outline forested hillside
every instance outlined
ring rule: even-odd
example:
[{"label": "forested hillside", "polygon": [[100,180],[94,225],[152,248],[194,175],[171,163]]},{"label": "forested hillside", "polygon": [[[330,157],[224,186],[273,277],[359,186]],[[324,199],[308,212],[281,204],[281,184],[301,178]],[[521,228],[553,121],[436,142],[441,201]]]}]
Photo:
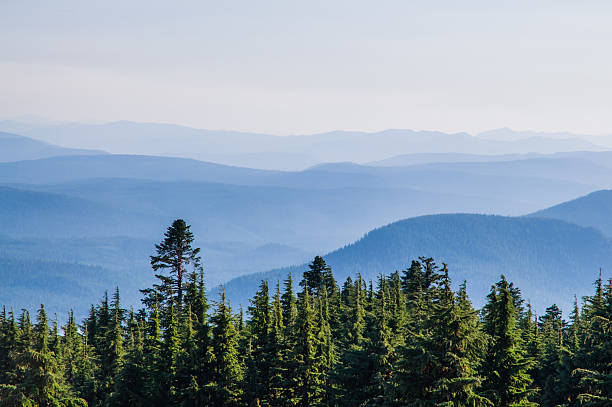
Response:
[{"label": "forested hillside", "polygon": [[559,204],[536,212],[528,216],[547,218],[559,219],[577,224],[583,226],[592,227],[602,231],[608,236],[612,236],[612,220],[610,216],[612,212],[612,190],[600,190],[580,198]]},{"label": "forested hillside", "polygon": [[[347,163],[326,164],[294,172],[253,170],[179,158],[120,155],[68,156],[0,164],[0,230],[0,255],[9,265],[2,272],[26,279],[15,266],[23,259],[41,264],[68,263],[74,275],[56,279],[57,269],[51,266],[42,276],[47,276],[50,290],[65,290],[67,298],[57,303],[50,296],[47,305],[51,311],[61,310],[64,302],[84,305],[83,296],[72,295],[69,284],[88,284],[76,270],[89,267],[100,267],[108,288],[120,283],[126,304],[138,303],[137,288],[151,283],[145,259],[157,236],[178,213],[191,221],[205,256],[208,283],[211,288],[238,277],[304,263],[314,255],[328,253],[360,238],[370,230],[403,219],[434,213],[489,213],[519,215],[593,191],[609,181],[612,171],[606,161],[610,153],[564,153],[549,157],[498,162],[429,164],[385,168]],[[454,225],[454,217],[445,217],[449,228],[424,225],[397,236],[388,246],[400,245],[393,256],[383,257],[375,253],[388,245],[371,246],[367,256],[353,256],[356,263],[372,263],[367,272],[375,273],[403,267],[409,255],[420,255],[437,247],[449,247],[454,253],[439,252],[440,257],[454,262],[457,272],[467,275],[480,268],[490,273],[476,276],[470,288],[478,298],[486,290],[489,278],[497,269],[515,277],[540,310],[546,304],[546,293],[538,292],[540,286],[531,275],[587,273],[610,264],[600,248],[608,244],[600,237],[558,240],[545,234],[557,232],[544,226],[541,234],[508,233],[508,239],[485,257],[476,256],[488,240],[470,241],[463,238],[467,234],[475,239],[488,234],[503,236],[511,223],[474,229],[479,223]],[[231,290],[232,303],[247,303],[257,279],[246,279],[250,284]],[[361,267],[333,255],[329,260],[339,273],[349,274]],[[18,298],[13,291],[0,293],[0,300],[12,304]],[[424,235],[436,244],[418,246]],[[605,215],[597,216],[598,227],[606,226]],[[585,283],[577,288],[579,294],[587,292]],[[564,291],[560,291],[568,303],[572,294]],[[582,241],[592,241],[591,247],[583,247]],[[583,230],[575,230],[574,236],[582,236]],[[597,212],[586,210],[591,217]],[[531,244],[520,244],[526,238]]]},{"label": "forested hillside", "polygon": [[[418,217],[396,222],[369,232],[360,240],[325,255],[326,261],[333,267],[338,278],[342,279],[359,272],[367,279],[375,280],[379,274],[407,267],[410,260],[424,254],[452,264],[457,282],[467,278],[470,282],[468,289],[477,306],[481,306],[492,279],[503,272],[520,286],[537,311],[542,312],[549,303],[556,302],[565,308],[571,303],[574,294],[585,295],[590,291],[590,282],[600,268],[609,269],[612,265],[612,243],[601,232],[558,220],[526,217],[518,218],[480,215],[450,214]],[[65,304],[74,304],[79,316],[92,300],[70,288],[74,286],[86,287],[90,293],[121,285],[125,304],[138,304],[138,288],[152,284],[152,277],[148,270],[147,258],[155,239],[109,236],[87,238],[76,236],[59,239],[0,236],[0,256],[4,261],[3,274],[11,275],[10,283],[0,294],[0,303],[32,307],[39,301],[35,296],[24,296],[18,287],[24,287],[31,278],[29,273],[34,273],[44,290],[63,293],[61,297],[48,294],[45,301],[51,313],[64,311]],[[252,245],[235,242],[215,242],[198,235],[198,244],[202,250],[209,288],[213,289],[224,281],[232,304],[246,306],[261,279],[282,280],[288,272],[301,273],[310,257],[324,252],[274,244]],[[48,220],[61,227],[62,220],[72,229],[70,213],[66,211],[66,216]],[[193,227],[200,234],[210,233],[211,229],[200,223]],[[85,271],[97,266],[97,278],[91,281]],[[143,226],[133,233],[151,232],[151,226],[142,221]],[[38,268],[23,272],[22,263],[37,264]],[[137,225],[136,219],[126,219],[126,225]],[[193,205],[193,214],[199,206],[199,201],[185,205]],[[247,218],[236,215],[235,225]],[[311,227],[326,227],[312,220]],[[56,267],[56,263],[67,264],[63,269]],[[107,227],[121,227],[110,222]],[[284,267],[292,264],[303,264],[299,266]],[[219,212],[211,210],[210,217]]]},{"label": "forested hillside", "polygon": [[340,281],[322,257],[317,257],[299,273],[285,275],[282,282],[262,280],[248,307],[232,310],[223,290],[215,299],[207,299],[199,248],[193,247],[194,237],[185,221],[175,220],[150,258],[156,283],[142,291],[142,309],[123,308],[119,288],[90,308],[89,316],[80,324],[69,311],[67,322],[60,327],[41,305],[32,317],[27,310],[5,309],[0,314],[0,405],[17,406],[373,406],[476,406],[609,407],[612,403],[612,335],[612,280],[600,275],[590,293],[567,310],[565,319],[559,307],[551,303],[537,318],[518,287],[503,276],[493,279],[482,308],[475,309],[467,293],[468,281],[453,289],[454,268],[421,256],[401,271],[380,274],[373,282],[356,273]]},{"label": "forested hillside", "polygon": [[[481,306],[492,279],[501,273],[505,274],[523,288],[525,294],[540,313],[553,301],[566,307],[571,303],[574,294],[585,295],[590,291],[590,282],[595,276],[600,267],[612,269],[612,242],[599,231],[552,219],[461,214],[425,216],[403,220],[371,231],[358,241],[325,255],[325,259],[334,269],[335,274],[340,280],[359,272],[367,280],[375,280],[379,274],[407,267],[410,259],[423,255],[430,256],[452,265],[457,281],[470,280],[469,292]],[[233,304],[246,304],[259,280],[267,278],[271,281],[282,280],[288,272],[298,274],[307,266],[304,264],[263,273],[242,276],[226,283],[225,287]]]}]

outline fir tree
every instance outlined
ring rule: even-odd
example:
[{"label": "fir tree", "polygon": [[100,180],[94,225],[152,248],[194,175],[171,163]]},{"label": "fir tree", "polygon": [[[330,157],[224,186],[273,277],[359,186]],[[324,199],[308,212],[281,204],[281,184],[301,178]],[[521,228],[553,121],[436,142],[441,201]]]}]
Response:
[{"label": "fir tree", "polygon": [[181,219],[176,219],[164,234],[164,240],[159,244],[155,245],[156,250],[156,254],[151,257],[151,265],[154,271],[167,270],[168,274],[156,274],[156,278],[161,282],[154,286],[154,290],[144,290],[144,293],[150,296],[155,301],[159,301],[159,295],[163,298],[165,302],[170,301],[174,303],[180,310],[183,305],[183,297],[187,275],[186,266],[192,265],[195,271],[201,267],[200,248],[192,248],[194,237],[189,226]]},{"label": "fir tree", "polygon": [[69,407],[85,406],[88,404],[84,400],[74,396],[63,375],[63,371],[54,354],[49,348],[49,329],[47,316],[44,308],[41,304],[35,328],[36,336],[36,345],[32,348],[28,348],[16,356],[15,364],[17,377],[14,385],[5,385],[0,388],[0,405],[15,406],[46,406]]},{"label": "fir tree", "polygon": [[329,267],[321,256],[316,256],[313,261],[308,267],[308,270],[304,271],[303,278],[299,285],[311,291],[310,292],[316,296],[322,287],[326,287],[329,297],[336,291],[336,283],[332,273],[331,267]]},{"label": "fir tree", "polygon": [[578,393],[577,400],[581,406],[596,407],[612,406],[612,279],[604,289],[601,274],[596,283],[596,290],[595,295],[585,298],[585,306],[582,314],[586,320],[584,325],[583,346],[577,354],[575,362],[577,366],[573,373],[578,379],[577,387]]},{"label": "fir tree", "polygon": [[143,322],[137,321],[132,310],[130,313],[129,324],[129,344],[125,354],[124,361],[122,368],[116,380],[117,384],[117,389],[112,404],[120,406],[127,405],[137,407],[143,407],[149,405],[149,396],[147,393],[147,388],[148,384],[147,379],[146,363],[144,351],[144,329]]},{"label": "fir tree", "polygon": [[271,328],[271,312],[268,281],[261,281],[259,289],[251,301],[251,305],[248,310],[250,317],[248,325],[250,340],[251,351],[247,367],[247,388],[246,397],[249,405],[254,405],[257,401],[262,402],[268,397],[270,384],[270,349],[269,344]]},{"label": "fir tree", "polygon": [[305,288],[300,297],[298,304],[298,313],[296,333],[296,340],[292,356],[293,368],[295,369],[293,386],[295,391],[293,400],[287,400],[292,404],[300,406],[318,406],[322,403],[324,391],[324,385],[321,379],[321,372],[323,368],[321,361],[316,355],[317,345],[316,324],[312,301],[308,288]]},{"label": "fir tree", "polygon": [[439,289],[433,291],[434,296],[431,306],[431,316],[424,323],[423,329],[410,332],[407,342],[401,349],[401,360],[398,364],[398,375],[395,380],[394,401],[400,405],[419,406],[423,405],[442,406],[485,406],[493,404],[477,392],[480,382],[476,370],[479,360],[479,333],[476,313],[472,308],[463,289],[455,296],[451,289],[446,265],[443,266]]},{"label": "fir tree", "polygon": [[212,372],[211,405],[222,407],[238,406],[241,396],[241,390],[239,386],[242,379],[242,368],[239,363],[237,351],[238,344],[237,341],[238,337],[233,316],[229,305],[227,304],[224,291],[222,291],[214,313],[211,318],[212,328],[212,345],[214,357],[211,368]]},{"label": "fir tree", "polygon": [[272,306],[272,316],[271,327],[268,343],[268,355],[270,359],[269,374],[269,389],[268,393],[269,403],[272,406],[284,406],[287,399],[292,398],[287,385],[286,379],[289,373],[287,367],[287,357],[288,351],[285,340],[285,330],[280,290],[278,281],[277,283]]},{"label": "fir tree", "polygon": [[502,276],[501,280],[493,286],[488,297],[488,302],[484,310],[484,329],[490,338],[490,342],[483,366],[483,375],[485,379],[483,385],[486,394],[496,406],[504,407],[536,405],[528,400],[533,391],[530,387],[532,380],[528,373],[532,363],[525,355],[524,345],[517,327],[517,316],[516,299],[507,280]]}]

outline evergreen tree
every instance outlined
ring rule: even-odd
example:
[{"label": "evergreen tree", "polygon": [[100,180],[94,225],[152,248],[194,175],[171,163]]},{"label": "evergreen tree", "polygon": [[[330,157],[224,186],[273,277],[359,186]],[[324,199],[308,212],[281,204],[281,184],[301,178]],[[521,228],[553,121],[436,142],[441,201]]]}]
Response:
[{"label": "evergreen tree", "polygon": [[151,257],[151,265],[154,271],[167,270],[168,274],[156,274],[156,277],[161,283],[154,285],[154,290],[143,290],[154,301],[159,301],[159,295],[165,302],[170,301],[180,310],[183,305],[183,297],[187,275],[186,266],[191,264],[196,271],[201,267],[200,248],[192,248],[194,237],[189,226],[181,219],[176,219],[164,234],[164,240],[159,244],[155,245],[156,250],[156,254]]},{"label": "evergreen tree", "polygon": [[3,308],[2,318],[0,324],[0,384],[9,384],[12,380],[12,373],[15,368],[12,356],[17,350],[18,329],[12,309],[7,316],[5,308]]},{"label": "evergreen tree", "polygon": [[329,267],[321,256],[316,256],[313,261],[308,267],[308,270],[304,271],[303,278],[299,285],[305,288],[303,289],[308,289],[312,294],[317,295],[322,287],[326,287],[329,297],[336,291],[336,283],[332,273],[331,267]]},{"label": "evergreen tree", "polygon": [[[387,292],[399,288],[393,284],[399,281],[393,281],[390,288],[385,279],[381,277],[376,298],[376,311],[369,316],[368,330],[364,348],[367,364],[360,369],[364,382],[361,404],[369,406],[384,406],[389,399],[389,391],[392,386],[393,366],[396,361],[395,342],[390,324],[397,323],[400,319],[389,322],[403,311],[394,310],[397,298],[392,298],[396,293]],[[389,303],[393,304],[389,310]]]},{"label": "evergreen tree", "polygon": [[248,325],[251,351],[247,367],[247,385],[246,398],[249,405],[254,405],[258,402],[264,402],[267,398],[269,394],[270,380],[270,348],[269,344],[271,328],[271,312],[268,281],[261,281],[259,289],[251,301],[251,305],[248,309],[250,319]]},{"label": "evergreen tree", "polygon": [[212,372],[212,384],[211,405],[222,407],[238,406],[241,396],[241,390],[239,386],[242,379],[242,368],[239,363],[237,351],[238,343],[237,344],[238,337],[233,316],[229,305],[226,301],[225,292],[222,291],[214,313],[211,318],[212,328],[212,345],[214,357],[211,368]]},{"label": "evergreen tree", "polygon": [[179,365],[179,361],[181,357],[180,340],[178,330],[178,325],[174,306],[171,304],[168,319],[168,325],[163,334],[163,343],[161,352],[162,356],[161,385],[162,393],[161,398],[166,406],[174,406],[178,397],[177,386],[177,370]]},{"label": "evergreen tree", "polygon": [[367,397],[364,391],[369,382],[370,373],[368,356],[365,346],[366,315],[364,304],[366,297],[360,275],[354,283],[350,278],[344,283],[342,293],[342,323],[345,328],[342,332],[341,338],[343,351],[332,374],[332,379],[336,385],[333,394],[336,404],[347,406],[360,405]]},{"label": "evergreen tree", "polygon": [[502,276],[501,280],[493,286],[488,297],[488,302],[484,309],[484,329],[490,338],[490,342],[483,366],[483,375],[485,379],[483,385],[486,394],[496,406],[504,407],[536,405],[528,400],[533,391],[530,387],[532,380],[528,373],[532,363],[525,355],[524,345],[517,326],[517,316],[516,299],[507,280]]},{"label": "evergreen tree", "polygon": [[284,324],[286,329],[285,336],[287,337],[290,332],[294,329],[296,323],[297,317],[297,305],[295,296],[293,292],[293,284],[292,275],[289,273],[287,278],[284,282],[284,288],[283,293],[281,297],[281,302],[283,318]]},{"label": "evergreen tree", "polygon": [[147,385],[145,389],[146,398],[155,406],[163,406],[163,400],[163,354],[162,355],[163,344],[159,308],[154,303],[147,322],[146,337],[144,344],[145,363],[147,375],[146,379]]},{"label": "evergreen tree", "polygon": [[300,297],[298,304],[298,314],[296,332],[296,340],[292,356],[293,367],[295,371],[293,379],[294,394],[294,398],[288,401],[292,404],[305,407],[308,406],[318,406],[322,403],[324,391],[324,385],[320,377],[323,367],[320,359],[316,356],[317,346],[316,324],[312,301],[308,288],[305,288]]},{"label": "evergreen tree", "polygon": [[287,358],[288,350],[285,339],[285,330],[280,290],[279,283],[277,282],[275,294],[273,299],[272,310],[272,318],[270,336],[268,343],[269,348],[267,353],[270,361],[269,372],[269,389],[268,394],[270,406],[282,406],[287,405],[285,401],[291,397],[290,390],[287,385],[286,379],[289,373],[287,367]]},{"label": "evergreen tree", "polygon": [[443,266],[440,278],[436,278],[440,285],[433,293],[430,318],[425,321],[422,329],[410,332],[406,343],[401,349],[401,359],[398,365],[398,375],[395,380],[394,401],[400,405],[419,406],[482,406],[493,405],[489,400],[476,392],[481,382],[476,371],[479,361],[479,342],[480,338],[476,312],[472,309],[466,294],[462,289],[456,296],[451,289],[446,265]]},{"label": "evergreen tree", "polygon": [[116,380],[116,393],[114,398],[112,404],[120,406],[126,406],[143,407],[149,405],[149,396],[147,393],[147,388],[148,384],[147,380],[146,361],[144,351],[144,327],[142,321],[136,321],[133,310],[130,312],[129,325],[130,326],[128,347],[126,351],[122,368]]},{"label": "evergreen tree", "polygon": [[[182,298],[179,302],[177,281],[145,291],[142,310],[128,312],[121,307],[118,288],[110,300],[106,294],[79,326],[72,311],[61,329],[56,318],[50,321],[42,305],[34,325],[26,309],[16,316],[12,310],[0,309],[0,406],[71,406],[110,407],[119,406],[187,407],[206,406],[379,406],[383,407],[417,406],[474,407],[478,406],[607,407],[612,405],[612,281],[596,280],[594,294],[585,298],[582,309],[576,300],[567,324],[555,304],[538,317],[528,303],[525,307],[520,291],[503,277],[492,288],[481,314],[472,307],[465,281],[453,292],[446,264],[439,267],[431,258],[418,258],[407,271],[380,276],[375,289],[359,275],[347,279],[339,291],[330,268],[319,257],[310,265],[301,284],[304,289],[295,297],[290,275],[270,293],[267,281],[262,281],[245,315],[234,316],[223,291],[210,317],[201,264],[188,271],[183,267]],[[171,271],[166,277],[178,279]]]},{"label": "evergreen tree", "polygon": [[596,283],[596,291],[594,296],[585,298],[585,306],[583,312],[583,316],[586,320],[584,325],[583,344],[577,355],[575,363],[577,367],[573,373],[578,379],[577,387],[578,393],[577,400],[580,406],[597,407],[612,406],[612,280],[610,280],[604,290],[601,274]]},{"label": "evergreen tree", "polygon": [[36,338],[35,347],[26,349],[17,355],[15,361],[17,378],[16,376],[15,385],[5,385],[0,387],[0,405],[13,406],[38,406],[45,407],[49,406],[68,407],[87,406],[86,401],[74,396],[63,375],[63,371],[54,354],[49,348],[49,329],[47,316],[44,308],[41,304],[35,328]]},{"label": "evergreen tree", "polygon": [[[104,336],[101,342],[100,367],[101,387],[102,397],[109,400],[113,397],[114,385],[114,378],[118,376],[122,365],[122,361],[124,353],[123,344],[123,327],[124,311],[120,306],[120,297],[119,290],[117,287],[112,299],[109,319],[108,323],[104,323],[105,317],[101,318],[104,324]],[[103,310],[104,314],[107,311]]]}]

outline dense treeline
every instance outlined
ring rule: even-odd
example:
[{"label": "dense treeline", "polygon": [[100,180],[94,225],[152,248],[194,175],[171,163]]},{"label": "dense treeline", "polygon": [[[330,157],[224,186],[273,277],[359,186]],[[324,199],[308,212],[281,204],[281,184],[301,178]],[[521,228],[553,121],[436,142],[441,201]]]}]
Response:
[{"label": "dense treeline", "polygon": [[223,292],[211,305],[206,297],[199,249],[192,247],[193,235],[183,220],[174,221],[150,261],[159,282],[143,292],[142,310],[122,309],[118,290],[91,309],[88,317],[79,326],[71,314],[63,328],[49,319],[42,305],[33,321],[28,311],[4,310],[0,316],[0,406],[502,406],[612,406],[612,281],[596,280],[594,293],[575,305],[566,322],[558,306],[552,305],[537,318],[521,297],[520,290],[502,276],[492,287],[483,310],[475,310],[467,296],[465,283],[453,291],[446,265],[425,257],[414,261],[408,269],[366,282],[358,275],[339,284],[321,256],[315,258],[296,285],[289,274],[283,282],[262,281],[247,310],[231,310]]}]

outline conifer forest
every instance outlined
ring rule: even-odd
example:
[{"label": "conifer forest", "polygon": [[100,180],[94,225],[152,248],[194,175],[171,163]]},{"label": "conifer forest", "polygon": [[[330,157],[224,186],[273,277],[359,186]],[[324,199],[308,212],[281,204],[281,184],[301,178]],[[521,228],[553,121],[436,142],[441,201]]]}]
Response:
[{"label": "conifer forest", "polygon": [[563,311],[554,303],[538,316],[515,285],[502,275],[492,285],[483,308],[476,310],[467,294],[469,282],[452,282],[452,267],[429,258],[409,259],[404,271],[391,270],[374,281],[365,281],[358,274],[337,282],[330,267],[317,255],[302,275],[287,275],[283,281],[262,281],[245,309],[230,306],[223,291],[208,299],[200,250],[194,247],[194,236],[186,222],[178,218],[167,230],[150,259],[156,283],[142,291],[142,308],[123,308],[119,288],[96,299],[84,321],[76,320],[71,310],[61,324],[47,313],[43,304],[38,310],[2,309],[0,316],[0,406],[135,406],[221,406],[348,406],[439,406],[452,407],[569,406],[612,407],[612,282],[601,277],[594,282],[591,296],[576,299],[573,309]]}]

